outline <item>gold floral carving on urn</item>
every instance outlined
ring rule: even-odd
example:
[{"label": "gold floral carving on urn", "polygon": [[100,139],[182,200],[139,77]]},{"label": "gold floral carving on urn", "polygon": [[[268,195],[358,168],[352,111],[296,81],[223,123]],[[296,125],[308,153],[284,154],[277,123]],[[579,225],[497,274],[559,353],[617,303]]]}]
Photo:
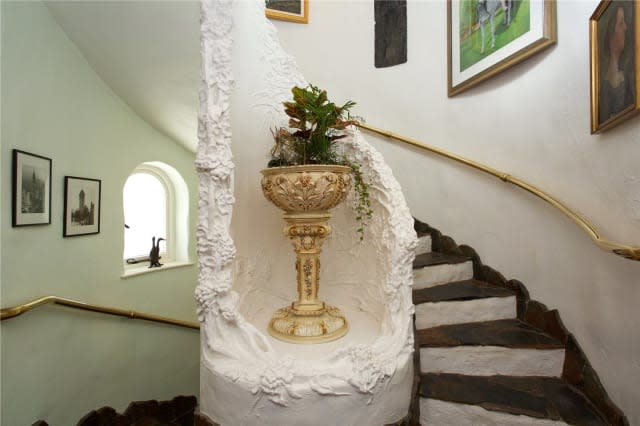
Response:
[{"label": "gold floral carving on urn", "polygon": [[301,166],[278,167],[262,170],[263,177],[261,183],[263,192],[266,198],[285,212],[284,217],[285,221],[284,234],[291,240],[296,256],[297,287],[298,299],[289,306],[280,309],[274,313],[267,329],[271,335],[281,340],[294,343],[315,343],[331,341],[341,337],[348,331],[348,322],[339,308],[328,305],[318,298],[320,270],[320,262],[319,257],[324,239],[331,234],[331,227],[327,224],[330,217],[328,210],[334,207],[344,200],[352,184],[350,167],[334,165],[305,165]]},{"label": "gold floral carving on urn", "polygon": [[[263,170],[262,187],[265,197],[278,207],[287,212],[293,212],[300,213],[304,212],[325,211],[334,207],[344,200],[351,186],[350,168],[346,166],[330,165],[305,165],[302,166],[277,167]],[[290,169],[289,173],[279,173],[285,169]]]},{"label": "gold floral carving on urn", "polygon": [[312,295],[312,263],[311,259],[306,259],[303,269],[304,271],[305,293],[307,297],[311,297]]}]

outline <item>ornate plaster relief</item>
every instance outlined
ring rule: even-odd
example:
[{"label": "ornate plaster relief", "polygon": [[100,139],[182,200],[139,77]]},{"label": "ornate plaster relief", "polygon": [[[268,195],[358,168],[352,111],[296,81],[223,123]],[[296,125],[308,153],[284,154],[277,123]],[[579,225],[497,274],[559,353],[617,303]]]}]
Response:
[{"label": "ornate plaster relief", "polygon": [[[202,61],[198,147],[196,165],[200,179],[197,242],[200,270],[196,296],[201,327],[201,411],[222,424],[240,424],[283,425],[283,418],[298,425],[327,424],[323,413],[329,405],[344,424],[381,424],[396,420],[405,415],[410,397],[413,342],[412,325],[413,305],[411,301],[412,263],[417,242],[412,219],[399,186],[380,154],[366,142],[358,130],[352,129],[344,144],[345,155],[359,163],[366,179],[370,182],[374,214],[365,236],[365,244],[359,243],[349,201],[333,211],[332,225],[334,232],[323,253],[323,265],[321,290],[328,301],[335,298],[355,320],[352,329],[342,340],[322,345],[305,346],[280,343],[265,334],[261,319],[272,314],[264,306],[290,299],[274,280],[279,267],[274,254],[283,251],[293,261],[291,249],[285,240],[269,240],[267,248],[258,247],[237,257],[230,231],[234,197],[234,163],[231,150],[232,126],[232,99],[247,95],[253,111],[269,126],[287,124],[280,103],[289,97],[291,86],[307,84],[294,61],[280,46],[275,28],[264,16],[264,1],[241,2],[243,17],[234,29],[234,1],[202,0]],[[259,89],[248,93],[234,93],[234,36],[262,40],[259,54],[263,68],[259,73]],[[269,215],[280,215],[265,200],[264,211]],[[304,420],[294,417],[299,412],[314,414]]]}]

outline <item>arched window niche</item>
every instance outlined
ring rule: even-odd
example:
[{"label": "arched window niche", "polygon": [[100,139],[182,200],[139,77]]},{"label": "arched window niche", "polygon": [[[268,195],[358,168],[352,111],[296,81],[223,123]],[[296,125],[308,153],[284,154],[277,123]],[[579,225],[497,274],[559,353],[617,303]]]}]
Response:
[{"label": "arched window niche", "polygon": [[[182,266],[191,265],[188,254],[189,236],[189,198],[188,187],[178,171],[166,163],[154,161],[139,164],[128,177],[123,187],[124,240],[123,251],[123,260],[124,270],[123,277],[127,277]],[[161,268],[149,268],[148,258],[151,248],[153,236],[157,245],[160,238],[164,239],[160,244]]]}]

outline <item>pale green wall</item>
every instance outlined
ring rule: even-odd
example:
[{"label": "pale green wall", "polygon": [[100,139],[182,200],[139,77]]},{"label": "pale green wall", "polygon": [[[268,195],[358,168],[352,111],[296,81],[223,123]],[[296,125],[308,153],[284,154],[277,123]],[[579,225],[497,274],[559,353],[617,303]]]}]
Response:
[{"label": "pale green wall", "polygon": [[[193,154],[154,130],[130,110],[98,77],[40,2],[2,2],[2,30],[1,205],[2,307],[50,294],[195,321],[194,289],[198,273],[195,266],[164,271],[124,280],[120,278],[123,237],[122,187],[127,176],[136,165],[144,161],[163,161],[175,167],[185,178],[190,192],[190,252],[194,259],[195,199],[197,195]],[[88,411],[107,404],[121,411],[132,400],[167,399],[179,394],[198,394],[199,337],[197,332],[168,326],[69,310],[61,307],[50,306],[1,323],[2,402],[0,423],[4,425],[26,425],[43,418],[52,426],[73,424]],[[51,225],[11,228],[11,151],[13,147],[53,158],[52,201],[52,221]],[[102,179],[101,234],[62,239],[63,182],[65,174]]]}]

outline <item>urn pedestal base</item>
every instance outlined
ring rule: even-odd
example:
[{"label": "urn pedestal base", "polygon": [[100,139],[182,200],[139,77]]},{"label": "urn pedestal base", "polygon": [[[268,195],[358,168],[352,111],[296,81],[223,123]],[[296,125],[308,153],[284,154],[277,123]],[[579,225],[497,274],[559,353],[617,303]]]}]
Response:
[{"label": "urn pedestal base", "polygon": [[321,343],[338,339],[346,334],[349,327],[344,315],[340,309],[326,304],[318,298],[320,274],[320,254],[323,241],[331,233],[329,209],[343,201],[351,185],[350,167],[335,165],[305,165],[301,166],[278,167],[263,170],[262,189],[266,198],[285,211],[284,218],[285,222],[284,233],[292,242],[296,257],[295,263],[298,299],[289,306],[281,308],[274,313],[268,326],[268,331],[274,338],[291,343]]},{"label": "urn pedestal base", "polygon": [[276,311],[273,315],[268,327],[268,332],[274,337],[280,340],[291,343],[323,343],[338,339],[346,334],[349,328],[348,323],[344,315],[340,309],[333,306],[320,303],[320,307],[316,306],[302,305],[295,302],[289,307],[284,307]]}]

